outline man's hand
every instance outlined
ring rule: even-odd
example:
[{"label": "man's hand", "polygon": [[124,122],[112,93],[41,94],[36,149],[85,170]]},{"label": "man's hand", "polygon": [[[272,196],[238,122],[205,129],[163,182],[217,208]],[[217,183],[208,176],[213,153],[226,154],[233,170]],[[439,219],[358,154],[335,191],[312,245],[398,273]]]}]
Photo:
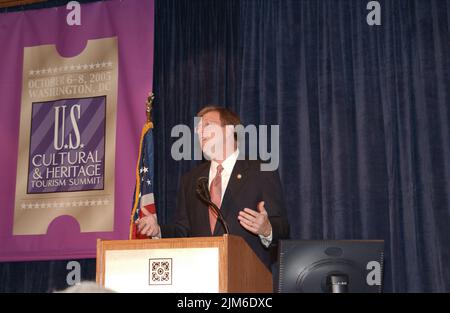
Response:
[{"label": "man's hand", "polygon": [[259,211],[250,210],[252,209],[246,208],[239,212],[238,218],[242,226],[247,230],[257,235],[261,235],[265,237],[269,236],[272,230],[272,227],[269,220],[267,212],[264,207],[264,201],[258,202],[257,209]]},{"label": "man's hand", "polygon": [[137,229],[140,234],[145,235],[151,237],[161,237],[161,231],[154,214],[151,214],[148,210],[143,207],[141,209],[144,215],[143,217],[139,219],[135,222],[137,225]]}]

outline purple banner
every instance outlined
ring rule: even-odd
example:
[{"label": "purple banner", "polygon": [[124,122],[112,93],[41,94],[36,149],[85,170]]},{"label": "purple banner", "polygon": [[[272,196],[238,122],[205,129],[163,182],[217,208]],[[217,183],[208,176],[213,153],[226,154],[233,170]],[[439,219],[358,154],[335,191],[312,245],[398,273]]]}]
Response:
[{"label": "purple banner", "polygon": [[80,5],[79,24],[69,22],[68,14],[74,13],[64,7],[0,14],[0,144],[2,148],[0,155],[0,261],[20,260],[69,259],[96,257],[96,239],[128,239],[128,233],[140,131],[145,121],[145,101],[152,88],[154,0],[112,0]]}]

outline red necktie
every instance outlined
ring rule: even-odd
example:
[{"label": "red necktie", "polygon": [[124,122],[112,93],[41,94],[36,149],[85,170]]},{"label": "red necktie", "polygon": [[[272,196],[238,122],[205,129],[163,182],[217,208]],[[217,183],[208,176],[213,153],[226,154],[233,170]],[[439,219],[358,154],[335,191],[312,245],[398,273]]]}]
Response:
[{"label": "red necktie", "polygon": [[[220,209],[221,204],[222,188],[221,173],[223,170],[223,166],[219,164],[217,167],[217,171],[216,175],[212,181],[210,187],[210,191],[211,201]],[[211,234],[215,233],[214,232],[215,225],[217,220],[217,216],[212,208],[210,206],[209,211],[209,216],[210,222]]]}]

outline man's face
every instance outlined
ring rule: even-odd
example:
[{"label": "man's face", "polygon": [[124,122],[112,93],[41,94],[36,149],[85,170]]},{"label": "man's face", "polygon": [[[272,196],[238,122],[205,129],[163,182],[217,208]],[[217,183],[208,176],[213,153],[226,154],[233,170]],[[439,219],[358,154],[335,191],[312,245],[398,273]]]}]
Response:
[{"label": "man's face", "polygon": [[224,149],[230,149],[228,146],[234,147],[233,129],[222,125],[219,112],[215,111],[211,111],[203,115],[200,122],[197,127],[197,133],[202,151],[208,157],[214,160],[222,160],[226,156],[229,151]]}]

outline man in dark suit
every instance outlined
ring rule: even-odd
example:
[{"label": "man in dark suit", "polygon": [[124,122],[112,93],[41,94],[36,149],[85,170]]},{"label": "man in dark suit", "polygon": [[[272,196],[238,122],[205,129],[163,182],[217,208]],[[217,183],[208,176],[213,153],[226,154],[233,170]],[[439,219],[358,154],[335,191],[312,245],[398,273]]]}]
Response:
[{"label": "man in dark suit", "polygon": [[197,193],[199,177],[208,177],[208,184],[212,202],[218,206],[228,226],[230,234],[241,236],[249,245],[265,265],[270,268],[271,261],[269,248],[277,243],[279,239],[288,238],[289,231],[280,179],[277,171],[261,171],[261,161],[251,161],[240,158],[236,139],[235,126],[240,124],[240,119],[235,113],[223,107],[209,106],[201,110],[198,114],[201,120],[196,130],[198,135],[203,153],[211,160],[196,167],[182,177],[178,194],[174,223],[159,226],[154,216],[143,209],[145,216],[137,221],[138,231],[142,234],[153,237],[183,237],[216,236],[224,234],[225,229],[212,208],[203,202]]}]

